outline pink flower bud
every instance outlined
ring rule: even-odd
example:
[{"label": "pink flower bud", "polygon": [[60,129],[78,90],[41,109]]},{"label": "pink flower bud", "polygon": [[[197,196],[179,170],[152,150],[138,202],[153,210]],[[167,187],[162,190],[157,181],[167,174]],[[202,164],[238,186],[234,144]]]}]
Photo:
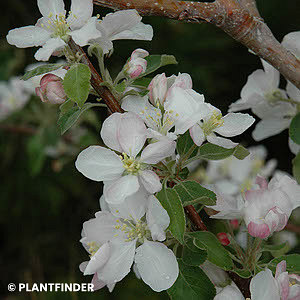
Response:
[{"label": "pink flower bud", "polygon": [[157,106],[157,103],[160,103],[162,105],[165,100],[167,92],[167,78],[164,73],[161,74],[157,75],[153,78],[148,87],[149,91],[149,98],[152,104],[156,106]]},{"label": "pink flower bud", "polygon": [[42,78],[40,82],[40,86],[35,89],[37,96],[40,97],[41,101],[44,102],[48,102],[54,104],[60,104],[64,102],[67,98],[63,87],[62,80],[61,78],[53,74],[47,74],[42,77]]},{"label": "pink flower bud", "polygon": [[231,220],[230,221],[231,226],[232,224],[233,229],[238,229],[239,227],[239,220],[237,219],[233,219]]},{"label": "pink flower bud", "polygon": [[230,239],[229,241],[227,234],[225,232],[221,232],[217,234],[217,236],[219,240],[223,246],[226,246],[230,244]]},{"label": "pink flower bud", "polygon": [[137,49],[132,52],[131,57],[125,68],[126,73],[131,77],[129,78],[136,78],[146,71],[147,66],[147,62],[144,58],[150,54],[145,50],[141,49]]}]

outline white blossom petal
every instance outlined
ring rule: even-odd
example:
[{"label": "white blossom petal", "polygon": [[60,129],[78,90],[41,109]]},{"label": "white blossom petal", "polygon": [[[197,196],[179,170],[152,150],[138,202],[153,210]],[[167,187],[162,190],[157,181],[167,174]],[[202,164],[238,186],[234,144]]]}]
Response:
[{"label": "white blossom petal", "polygon": [[119,129],[118,135],[118,139],[121,146],[124,152],[130,156],[135,157],[140,151],[144,145],[147,137],[146,135],[147,133],[146,127],[142,119],[135,114],[130,112],[123,114]]},{"label": "white blossom petal", "polygon": [[165,231],[169,225],[170,221],[170,220],[169,216],[167,212],[162,206],[155,196],[151,195],[148,200],[148,209],[146,215],[147,224],[151,232],[152,239],[155,241],[162,241],[166,239]]},{"label": "white blossom petal", "polygon": [[283,46],[290,51],[299,59],[300,59],[300,31],[295,31],[297,32],[291,32],[284,37],[282,43]]},{"label": "white blossom petal", "polygon": [[255,121],[253,117],[248,114],[238,113],[230,113],[225,116],[221,119],[224,121],[223,125],[216,129],[214,131],[219,134],[226,137],[232,137],[238,135],[239,135],[248,129]]},{"label": "white blossom petal", "polygon": [[129,30],[125,30],[119,33],[112,36],[111,39],[114,40],[126,39],[139,40],[144,40],[151,41],[153,37],[153,29],[151,25],[143,24],[142,22],[140,23],[139,23],[130,29]]},{"label": "white blossom petal", "polygon": [[255,141],[260,141],[266,138],[276,135],[280,133],[284,130],[288,128],[291,121],[290,119],[279,119],[275,118],[273,119],[269,119],[261,120],[256,126],[252,133],[252,136]]},{"label": "white blossom petal", "polygon": [[230,149],[235,147],[239,144],[231,141],[231,140],[216,136],[213,134],[211,134],[206,137],[208,142],[209,142],[213,144],[217,145],[224,148]]},{"label": "white blossom petal", "polygon": [[172,156],[175,152],[176,146],[176,142],[171,140],[163,140],[147,145],[141,154],[141,162],[149,164],[155,164],[161,161],[167,157]]},{"label": "white blossom petal", "polygon": [[75,163],[76,168],[85,176],[90,179],[97,181],[110,180],[115,179],[120,177],[124,170],[123,164],[119,156],[112,151],[103,147],[99,146],[90,146],[79,154]]},{"label": "white blossom petal", "polygon": [[237,286],[232,284],[233,285],[228,285],[219,292],[214,298],[214,300],[245,300],[242,293],[240,291]]},{"label": "white blossom petal", "polygon": [[114,150],[119,152],[123,152],[123,150],[119,142],[118,137],[118,133],[120,126],[122,115],[121,113],[113,113],[112,115],[105,119],[105,121],[103,122],[100,134],[103,141],[108,147]]},{"label": "white blossom petal", "polygon": [[154,291],[159,292],[167,289],[171,287],[177,279],[179,272],[178,264],[174,253],[163,244],[161,243],[148,241],[146,240],[143,245],[142,245],[136,249],[135,262],[139,273],[143,281],[153,289]]},{"label": "white blossom petal", "polygon": [[44,17],[49,17],[50,14],[56,15],[60,15],[60,14],[65,16],[66,12],[65,10],[64,1],[62,0],[38,0],[37,2],[39,9],[41,13]]},{"label": "white blossom petal", "polygon": [[64,41],[62,39],[58,38],[51,38],[44,44],[42,48],[39,49],[35,54],[35,59],[39,61],[45,61],[49,60],[50,56],[56,51],[60,50],[66,45]]},{"label": "white blossom petal", "polygon": [[14,45],[19,48],[24,48],[36,46],[40,46],[44,44],[50,39],[50,35],[51,35],[48,31],[40,27],[36,26],[24,26],[26,27],[17,28],[9,31],[7,37],[6,37],[9,44]]},{"label": "white blossom petal", "polygon": [[150,170],[145,170],[141,172],[140,177],[141,182],[148,192],[152,194],[157,192],[161,190],[162,186],[162,185],[158,176],[156,173]]},{"label": "white blossom petal", "polygon": [[[289,96],[289,97],[296,101],[298,101],[300,104],[300,90],[294,85],[290,82],[288,82],[287,85],[286,90],[287,88],[287,92]],[[299,50],[300,52],[300,49]]]},{"label": "white blossom petal", "polygon": [[265,269],[267,270],[260,272],[254,277],[252,279],[250,283],[251,299],[252,300],[280,300],[280,293],[279,288],[274,277],[273,277],[272,273],[269,269]]},{"label": "white blossom petal", "polygon": [[81,46],[82,47],[88,45],[90,40],[92,40],[101,37],[101,32],[96,29],[96,25],[97,19],[96,17],[92,17],[94,18],[90,18],[86,24],[82,27],[79,29],[72,31],[70,34],[75,42],[77,44]]},{"label": "white blossom petal", "polygon": [[110,252],[110,248],[109,243],[104,243],[91,258],[86,267],[84,271],[84,275],[91,275],[95,273],[98,269],[102,268],[107,261],[108,261]]},{"label": "white blossom petal", "polygon": [[93,9],[93,0],[72,0],[71,7],[71,13],[67,19],[68,24],[69,23],[72,30],[77,29],[81,27],[92,17]]},{"label": "white blossom petal", "polygon": [[123,176],[117,180],[109,184],[105,184],[104,187],[104,194],[106,202],[110,204],[117,204],[123,202],[126,198],[127,197],[137,192],[140,186],[138,180],[137,176],[131,175],[125,175],[127,176]]},{"label": "white blossom petal", "polygon": [[102,269],[97,272],[98,278],[107,284],[114,284],[119,281],[120,281],[128,274],[133,263],[135,252],[136,244],[136,240],[129,242],[112,241],[110,244],[111,251],[109,259]]},{"label": "white blossom petal", "polygon": [[201,146],[206,139],[204,132],[197,122],[196,124],[189,129],[190,135],[194,142],[197,146]]}]

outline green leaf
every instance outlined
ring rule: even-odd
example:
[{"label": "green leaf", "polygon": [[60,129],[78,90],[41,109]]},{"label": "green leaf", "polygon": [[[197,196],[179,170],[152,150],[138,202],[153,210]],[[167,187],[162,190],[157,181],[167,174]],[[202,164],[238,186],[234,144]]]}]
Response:
[{"label": "green leaf", "polygon": [[[177,140],[176,149],[179,155],[182,156],[187,153],[190,149],[191,147],[195,145],[188,131],[186,133],[180,136]],[[198,148],[197,147],[189,157],[193,157],[197,154],[198,150]]]},{"label": "green leaf", "polygon": [[295,179],[296,179],[299,184],[300,184],[300,151],[295,158],[294,158],[292,162],[293,166],[293,175]]},{"label": "green leaf", "polygon": [[125,91],[126,87],[126,82],[124,79],[123,81],[115,86],[115,90],[119,93],[123,93]]},{"label": "green leaf", "polygon": [[[197,248],[193,243],[193,239],[189,238],[188,240],[185,240],[186,244],[188,243],[190,245],[185,245],[183,249],[182,258],[183,262],[187,265],[194,266],[198,266],[204,263],[207,258],[207,252],[204,250]],[[194,246],[194,248],[191,247]]]},{"label": "green leaf", "polygon": [[141,77],[141,78],[136,79],[131,85],[131,86],[143,88],[147,88],[152,80],[152,78]]},{"label": "green leaf", "polygon": [[228,252],[227,251],[221,244],[215,235],[209,232],[205,231],[194,232],[190,233],[189,232],[189,236],[194,238],[194,244],[201,249],[206,250],[208,254],[208,260],[212,263],[226,270],[232,270],[233,266],[233,262]]},{"label": "green leaf", "polygon": [[183,206],[199,204],[207,205],[211,206],[216,204],[216,197],[215,193],[201,186],[199,182],[193,181],[184,181],[179,184],[178,184],[173,188],[177,193],[182,202]]},{"label": "green leaf", "polygon": [[179,274],[177,279],[173,286],[169,289],[167,291],[171,299],[176,300],[188,299],[191,300],[213,300],[216,294],[216,291],[214,286],[207,276],[200,267],[188,266],[183,263],[181,259],[178,259],[179,269]]},{"label": "green leaf", "polygon": [[72,66],[65,76],[63,82],[64,89],[68,97],[75,102],[80,106],[84,104],[87,99],[89,94],[90,88],[91,71],[90,71],[89,67],[84,64],[77,64]]},{"label": "green leaf", "polygon": [[25,73],[22,78],[23,80],[27,80],[35,76],[41,75],[58,69],[62,67],[68,65],[66,64],[45,64],[47,65],[43,65],[39,66],[36,68]]},{"label": "green leaf", "polygon": [[290,250],[290,246],[288,242],[287,241],[279,245],[263,245],[262,247],[262,251],[270,252],[271,253],[273,257],[278,257],[283,255],[289,251]]},{"label": "green leaf", "polygon": [[240,276],[240,277],[245,278],[249,278],[253,275],[252,274],[249,270],[244,269],[240,269],[234,268],[232,271]]},{"label": "green leaf", "polygon": [[61,114],[66,112],[70,110],[72,107],[73,109],[74,103],[72,100],[68,100],[66,101],[62,104],[61,104],[59,108],[61,113]]},{"label": "green leaf", "polygon": [[237,159],[242,160],[247,157],[250,153],[248,150],[241,145],[239,145],[235,147],[235,150],[233,154]]},{"label": "green leaf", "polygon": [[199,148],[199,150],[198,154],[201,158],[211,160],[219,160],[224,159],[230,156],[235,152],[235,148],[231,149],[227,149],[213,144],[207,143],[206,143]]},{"label": "green leaf", "polygon": [[172,64],[177,64],[176,58],[172,55],[167,55],[163,54],[165,55],[150,55],[145,58],[145,59],[147,62],[147,66],[146,71],[140,76],[143,77],[155,71],[161,67]]},{"label": "green leaf", "polygon": [[292,120],[290,125],[289,132],[290,137],[296,144],[300,145],[300,111]]},{"label": "green leaf", "polygon": [[92,107],[97,105],[92,103],[87,103],[81,108],[78,107],[78,106],[70,108],[69,110],[63,112],[63,110],[61,113],[58,120],[58,125],[60,129],[62,135],[69,129],[73,126],[82,114]]},{"label": "green leaf", "polygon": [[286,255],[275,258],[270,262],[269,263],[267,267],[273,271],[274,272],[275,272],[277,264],[283,260],[285,260],[287,264],[287,272],[295,274],[300,274],[300,255],[298,254],[293,254],[289,255]]},{"label": "green leaf", "polygon": [[186,224],[185,216],[182,204],[175,190],[174,190],[167,188],[163,188],[156,196],[162,205],[166,210],[170,218],[170,223],[169,228],[168,228],[174,237],[182,244],[184,244],[184,236],[185,232]]}]

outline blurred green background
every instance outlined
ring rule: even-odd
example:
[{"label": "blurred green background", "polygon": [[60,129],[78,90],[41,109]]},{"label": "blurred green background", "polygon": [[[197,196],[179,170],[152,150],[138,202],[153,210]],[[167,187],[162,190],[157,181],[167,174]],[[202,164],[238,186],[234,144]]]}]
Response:
[{"label": "blurred green background", "polygon": [[[19,299],[146,299],[168,299],[165,293],[157,294],[131,274],[118,284],[111,295],[106,289],[93,293],[7,293],[7,283],[29,282],[89,282],[91,278],[83,276],[78,267],[81,262],[89,258],[79,241],[81,236],[82,223],[91,218],[99,208],[98,200],[102,191],[101,184],[89,180],[76,171],[74,164],[77,153],[86,146],[100,142],[99,133],[101,122],[105,117],[105,110],[98,110],[83,121],[81,125],[86,130],[77,140],[71,155],[67,152],[56,158],[46,156],[38,157],[37,153],[44,149],[38,135],[46,130],[46,136],[54,138],[53,144],[57,144],[59,138],[55,124],[58,109],[40,104],[37,98],[32,100],[23,112],[16,114],[0,124],[19,125],[27,122],[38,131],[36,135],[8,130],[4,126],[0,127],[0,161],[1,183],[0,220],[1,240],[0,258],[1,284],[0,298],[8,300]],[[111,73],[115,75],[135,48],[144,48],[152,54],[172,54],[178,59],[179,65],[167,67],[163,69],[168,75],[180,72],[188,72],[192,76],[195,89],[205,95],[206,100],[226,112],[229,104],[239,98],[240,91],[250,73],[261,67],[259,59],[220,30],[208,24],[187,24],[162,18],[146,17],[142,21],[153,26],[155,35],[152,42],[118,41],[114,43],[115,49],[114,54],[107,61]],[[11,0],[1,4],[0,80],[7,80],[14,75],[21,75],[27,65],[34,62],[33,56],[36,49],[19,49],[9,46],[4,39],[10,29],[35,23],[40,16],[35,0]],[[261,14],[279,41],[286,34],[300,29],[299,2],[294,0],[258,0],[258,6]],[[293,157],[288,148],[288,135],[286,131],[281,134],[263,141],[269,152],[269,158],[277,158],[279,169],[291,173],[291,161]],[[244,145],[255,145],[249,130],[243,137]],[[40,114],[44,122],[32,122],[32,114]],[[110,11],[96,6],[94,12],[103,15]],[[40,161],[39,172],[32,172],[36,161]]]}]

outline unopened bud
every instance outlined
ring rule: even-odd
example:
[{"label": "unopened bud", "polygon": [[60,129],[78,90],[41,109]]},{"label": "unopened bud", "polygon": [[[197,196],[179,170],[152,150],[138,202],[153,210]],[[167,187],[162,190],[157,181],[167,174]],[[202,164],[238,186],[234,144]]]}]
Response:
[{"label": "unopened bud", "polygon": [[239,220],[237,219],[233,219],[229,221],[231,222],[230,223],[233,228],[234,229],[238,229],[239,227]]},{"label": "unopened bud", "polygon": [[217,234],[217,236],[219,240],[223,246],[226,246],[230,244],[230,242],[226,233],[225,232],[221,232]]},{"label": "unopened bud", "polygon": [[48,102],[54,104],[60,104],[64,102],[67,98],[63,87],[62,80],[61,78],[53,74],[47,74],[42,77],[42,78],[40,82],[40,86],[35,89],[37,96],[40,97],[41,101],[44,102]]},{"label": "unopened bud", "polygon": [[149,98],[152,104],[156,106],[160,103],[162,105],[165,100],[167,92],[167,79],[164,72],[161,74],[157,75],[153,78],[148,87],[149,91]]},{"label": "unopened bud", "polygon": [[132,52],[131,57],[129,61],[126,65],[125,67],[125,71],[129,76],[131,78],[136,78],[146,71],[147,66],[147,62],[144,58],[150,54],[145,50],[141,49],[137,49]]}]

